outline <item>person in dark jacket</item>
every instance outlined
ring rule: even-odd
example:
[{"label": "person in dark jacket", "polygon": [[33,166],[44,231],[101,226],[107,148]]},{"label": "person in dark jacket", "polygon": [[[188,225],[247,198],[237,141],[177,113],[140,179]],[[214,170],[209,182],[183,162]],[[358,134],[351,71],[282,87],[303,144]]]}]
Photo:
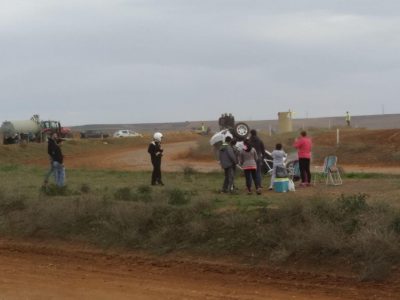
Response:
[{"label": "person in dark jacket", "polygon": [[224,170],[224,180],[222,188],[222,193],[234,192],[234,183],[235,167],[237,163],[237,159],[233,148],[230,143],[231,143],[232,139],[230,136],[227,136],[219,151],[219,159],[221,166]]},{"label": "person in dark jacket", "polygon": [[161,159],[163,154],[163,150],[161,146],[161,141],[163,136],[160,132],[156,132],[153,137],[153,141],[149,144],[148,151],[150,155],[152,164],[153,165],[153,169],[151,181],[151,185],[158,185],[156,184],[164,185],[161,174]]},{"label": "person in dark jacket", "polygon": [[43,186],[46,186],[50,177],[54,172],[53,161],[54,160],[53,158],[55,151],[56,146],[57,148],[57,141],[58,137],[57,133],[54,133],[53,135],[48,138],[48,141],[47,152],[49,156],[50,166],[49,170],[46,174],[44,180]]},{"label": "person in dark jacket", "polygon": [[62,143],[62,139],[60,139],[56,141],[55,146],[53,150],[53,157],[52,155],[54,173],[56,184],[59,187],[63,187],[65,183],[65,177],[64,158],[61,148]]},{"label": "person in dark jacket", "polygon": [[263,185],[261,183],[262,179],[262,162],[265,156],[265,149],[264,144],[261,139],[257,136],[257,131],[253,128],[250,132],[250,136],[249,141],[250,145],[254,148],[257,154],[257,158],[256,162],[257,166],[256,175],[256,183],[259,188]]}]

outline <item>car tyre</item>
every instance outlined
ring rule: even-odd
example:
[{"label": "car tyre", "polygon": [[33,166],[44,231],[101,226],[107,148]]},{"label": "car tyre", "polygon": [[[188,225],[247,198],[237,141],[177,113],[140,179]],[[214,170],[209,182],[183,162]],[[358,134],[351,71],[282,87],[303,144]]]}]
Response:
[{"label": "car tyre", "polygon": [[235,125],[233,131],[233,135],[239,140],[245,140],[248,135],[250,131],[250,130],[249,126],[246,123],[240,122],[236,124]]}]

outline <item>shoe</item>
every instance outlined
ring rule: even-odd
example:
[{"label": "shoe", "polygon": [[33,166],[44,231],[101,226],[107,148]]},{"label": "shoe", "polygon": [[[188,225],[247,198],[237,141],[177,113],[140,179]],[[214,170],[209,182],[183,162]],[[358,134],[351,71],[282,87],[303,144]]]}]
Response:
[{"label": "shoe", "polygon": [[260,188],[259,187],[256,191],[257,195],[261,195],[262,193],[262,189]]},{"label": "shoe", "polygon": [[162,186],[164,186],[164,183],[162,181],[158,181],[158,185],[159,184]]},{"label": "shoe", "polygon": [[313,185],[311,183],[307,183],[306,185],[307,187],[311,187]]},{"label": "shoe", "polygon": [[307,186],[306,183],[300,183],[299,187],[302,188],[306,187]]},{"label": "shoe", "polygon": [[157,183],[153,182],[150,184],[153,186],[157,185]]},{"label": "shoe", "polygon": [[272,191],[274,189],[271,187],[269,187],[268,190]]},{"label": "shoe", "polygon": [[252,194],[252,191],[248,191],[247,194],[250,195]]}]

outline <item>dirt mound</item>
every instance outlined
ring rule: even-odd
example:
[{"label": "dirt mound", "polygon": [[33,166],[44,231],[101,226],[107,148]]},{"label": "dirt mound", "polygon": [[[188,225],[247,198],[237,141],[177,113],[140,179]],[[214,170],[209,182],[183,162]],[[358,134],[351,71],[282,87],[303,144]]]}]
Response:
[{"label": "dirt mound", "polygon": [[320,160],[325,156],[331,154],[337,155],[341,164],[367,166],[391,166],[400,164],[400,129],[380,130],[367,130],[345,129],[340,131],[339,145],[336,145],[336,132],[325,132],[314,137],[315,150],[317,159]]}]

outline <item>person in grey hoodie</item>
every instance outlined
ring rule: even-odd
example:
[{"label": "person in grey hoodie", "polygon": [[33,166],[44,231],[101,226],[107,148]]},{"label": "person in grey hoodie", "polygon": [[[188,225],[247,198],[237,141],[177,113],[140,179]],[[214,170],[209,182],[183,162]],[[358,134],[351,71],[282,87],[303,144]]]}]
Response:
[{"label": "person in grey hoodie", "polygon": [[249,140],[247,138],[244,142],[244,148],[240,154],[240,164],[244,172],[246,180],[246,185],[248,192],[248,194],[252,194],[252,181],[254,181],[256,189],[256,192],[259,196],[261,193],[261,187],[258,182],[256,173],[257,171],[257,160],[258,158],[256,150],[252,146]]},{"label": "person in grey hoodie", "polygon": [[221,166],[224,170],[224,180],[222,189],[222,193],[234,192],[234,180],[235,168],[237,161],[235,153],[231,145],[232,137],[227,136],[219,151],[219,159]]}]

